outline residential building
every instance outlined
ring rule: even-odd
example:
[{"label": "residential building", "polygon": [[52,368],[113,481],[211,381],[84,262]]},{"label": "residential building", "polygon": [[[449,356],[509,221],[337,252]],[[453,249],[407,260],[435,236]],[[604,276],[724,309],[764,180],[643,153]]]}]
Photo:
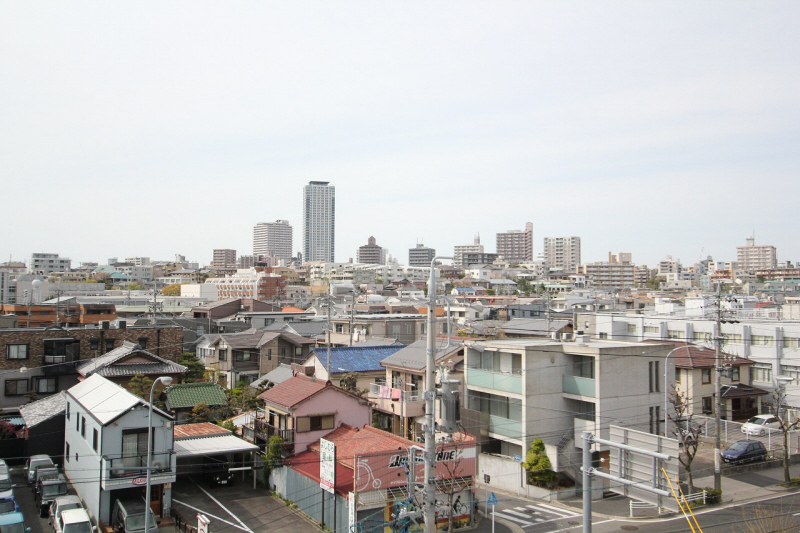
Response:
[{"label": "residential building", "polygon": [[92,360],[111,351],[125,341],[136,343],[144,342],[154,354],[170,361],[177,361],[182,352],[182,328],[174,326],[140,326],[129,327],[120,323],[119,328],[113,328],[106,322],[95,328],[66,329],[50,328],[0,329],[0,369],[5,372],[0,407],[7,410],[16,409],[29,400],[25,395],[31,392],[40,397],[47,396],[69,388],[80,380],[75,363]]},{"label": "residential building", "polygon": [[512,230],[502,233],[497,233],[496,240],[496,247],[497,255],[506,261],[513,263],[524,263],[533,261],[534,257],[533,234],[533,223],[527,222],[524,230]]},{"label": "residential building", "polygon": [[737,247],[737,260],[738,268],[743,271],[748,273],[752,273],[759,270],[773,269],[777,267],[777,260],[776,247],[769,245],[762,245],[756,246],[754,237],[748,237],[746,240],[746,246]]},{"label": "residential building", "polygon": [[[579,336],[574,342],[563,342],[544,339],[513,339],[476,342],[466,347],[466,409],[461,417],[472,421],[467,425],[479,428],[483,453],[524,457],[534,439],[541,438],[555,470],[579,481],[580,451],[583,447],[581,433],[588,431],[602,438],[608,438],[610,423],[657,434],[663,430],[664,370],[674,375],[674,360],[664,362],[671,345],[591,340],[586,336]],[[519,488],[519,479],[509,475],[492,477],[492,485],[509,490]],[[594,445],[595,459],[608,461],[609,447]],[[522,473],[508,458],[504,463]]]},{"label": "residential building", "polygon": [[416,267],[430,267],[431,263],[436,255],[436,250],[425,246],[424,244],[418,243],[415,248],[409,249],[409,266]]},{"label": "residential building", "polygon": [[[382,360],[405,347],[405,345],[397,343],[383,346],[354,346],[330,347],[330,373],[328,373],[328,347],[321,346],[312,350],[302,364],[306,367],[313,368],[313,373],[305,373],[323,381],[329,381],[358,394],[369,391],[371,383],[383,382],[385,375],[385,368],[381,365]],[[355,383],[348,383],[349,377],[355,377]]]},{"label": "residential building", "polygon": [[51,253],[32,253],[27,271],[33,274],[48,275],[52,272],[62,272],[71,270],[71,259],[67,258],[61,258],[59,254]]},{"label": "residential building", "polygon": [[150,257],[127,257],[124,262],[127,263],[132,264],[135,266],[150,266],[151,262]]},{"label": "residential building", "polygon": [[224,390],[218,383],[208,382],[197,382],[195,383],[185,383],[172,385],[165,390],[166,395],[165,408],[175,416],[176,424],[183,424],[194,421],[193,411],[198,405],[203,404],[209,408],[208,417],[214,421],[224,417],[223,411],[229,404]]},{"label": "residential building", "polygon": [[286,285],[286,280],[279,275],[253,269],[237,270],[235,274],[222,277],[208,277],[204,283],[216,286],[219,300],[234,298],[238,298],[268,301],[275,299]]},{"label": "residential building", "polygon": [[[362,342],[373,337],[390,338],[406,345],[426,337],[427,331],[427,318],[424,314],[414,313],[379,314],[368,314],[355,314],[352,318],[348,316],[334,316],[331,321],[333,330],[331,334],[332,343],[336,345],[348,345],[352,342]],[[446,324],[442,322],[436,325],[437,333],[443,333],[446,329]]]},{"label": "residential building", "polygon": [[484,248],[480,241],[480,236],[476,235],[473,244],[461,245],[454,246],[454,255],[453,266],[459,268],[464,268],[465,266],[463,259],[463,255],[466,253],[484,253]]},{"label": "residential building", "polygon": [[627,253],[613,254],[609,252],[609,262],[597,262],[584,264],[580,269],[581,273],[590,278],[593,286],[598,289],[613,291],[618,291],[629,288],[634,287],[636,267],[631,261],[631,254]]},{"label": "residential building", "polygon": [[43,454],[48,455],[63,467],[63,459],[65,436],[65,426],[66,394],[64,390],[56,394],[20,406],[19,412],[24,422],[25,456],[29,456]]},{"label": "residential building", "polygon": [[[100,375],[94,375],[66,391],[66,419],[64,449],[64,474],[94,520],[110,525],[112,507],[116,499],[132,495],[141,496],[145,490],[142,481],[147,472],[149,403]],[[152,407],[152,436],[151,507],[156,517],[169,516],[172,501],[172,485],[176,480],[176,463],[173,451],[173,418],[158,408]]]},{"label": "residential building", "polygon": [[211,265],[210,264],[212,270],[228,270],[237,269],[236,250],[230,249],[213,249],[213,259]]},{"label": "residential building", "polygon": [[545,262],[550,269],[556,269],[560,268],[570,273],[575,272],[576,266],[581,264],[581,246],[580,237],[574,236],[568,237],[544,237],[544,258]]},{"label": "residential building", "polygon": [[293,243],[293,229],[287,220],[277,220],[274,222],[268,223],[264,222],[256,224],[253,231],[253,255],[270,255],[279,259],[288,260],[292,259]]},{"label": "residential building", "polygon": [[300,453],[306,450],[308,446],[343,423],[358,427],[371,424],[371,411],[368,400],[325,381],[296,373],[292,378],[278,384],[258,396],[264,403],[264,409],[257,411],[257,417],[243,428],[243,436],[259,445],[268,443],[270,436],[277,435],[282,437],[285,443],[284,448],[289,454]]},{"label": "residential building", "polygon": [[256,256],[252,255],[240,255],[237,260],[237,269],[247,269],[254,268],[256,264]]},{"label": "residential building", "polygon": [[382,265],[386,263],[386,258],[385,249],[376,244],[376,240],[374,236],[369,236],[367,244],[360,247],[357,252],[357,262],[361,264]]},{"label": "residential building", "polygon": [[320,181],[311,181],[303,189],[303,258],[304,262],[323,261],[333,262],[335,246],[335,187],[326,182]]},{"label": "residential building", "polygon": [[93,375],[98,374],[119,385],[126,387],[135,376],[142,375],[154,381],[161,376],[169,376],[177,383],[189,369],[187,367],[160,357],[146,350],[147,339],[143,338],[136,343],[128,341],[122,341],[121,345],[102,355],[89,360],[80,362],[75,365],[79,382]]},{"label": "residential building", "polygon": [[478,265],[493,264],[498,258],[498,253],[474,252],[464,252],[461,256],[461,264],[462,268],[467,269],[473,266]]}]

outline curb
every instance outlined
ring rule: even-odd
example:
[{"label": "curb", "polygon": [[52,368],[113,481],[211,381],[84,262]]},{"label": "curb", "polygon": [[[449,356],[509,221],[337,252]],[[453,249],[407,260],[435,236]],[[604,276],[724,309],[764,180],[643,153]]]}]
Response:
[{"label": "curb", "polygon": [[[521,527],[514,523],[499,517],[495,516],[494,519],[499,523],[504,526],[508,528],[514,533],[526,533]],[[484,520],[491,520],[491,517],[488,517],[483,513],[479,511],[479,512],[483,517]]]}]

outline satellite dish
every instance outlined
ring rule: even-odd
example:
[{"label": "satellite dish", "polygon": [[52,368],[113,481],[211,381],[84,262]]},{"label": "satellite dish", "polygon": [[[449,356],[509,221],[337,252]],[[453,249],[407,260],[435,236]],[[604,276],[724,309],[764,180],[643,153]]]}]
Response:
[{"label": "satellite dish", "polygon": [[34,290],[38,290],[42,283],[42,281],[37,279],[32,281],[32,286]]}]

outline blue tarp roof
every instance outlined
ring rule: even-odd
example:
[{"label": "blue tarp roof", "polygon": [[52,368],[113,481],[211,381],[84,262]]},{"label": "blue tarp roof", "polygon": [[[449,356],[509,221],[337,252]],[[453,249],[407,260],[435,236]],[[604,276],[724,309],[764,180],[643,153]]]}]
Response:
[{"label": "blue tarp roof", "polygon": [[[380,361],[407,346],[400,344],[383,346],[331,347],[331,361],[330,366],[332,374],[347,372],[362,372],[375,371],[384,369]],[[327,354],[327,347],[318,347],[312,353],[325,365]]]}]

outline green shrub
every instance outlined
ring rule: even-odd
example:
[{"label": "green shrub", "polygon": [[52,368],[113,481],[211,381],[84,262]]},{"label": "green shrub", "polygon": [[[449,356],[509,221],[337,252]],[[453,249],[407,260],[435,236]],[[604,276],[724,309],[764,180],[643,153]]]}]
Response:
[{"label": "green shrub", "polygon": [[707,492],[706,503],[710,505],[711,504],[716,504],[721,503],[722,499],[722,489],[716,489],[712,487],[707,487],[703,489]]}]

